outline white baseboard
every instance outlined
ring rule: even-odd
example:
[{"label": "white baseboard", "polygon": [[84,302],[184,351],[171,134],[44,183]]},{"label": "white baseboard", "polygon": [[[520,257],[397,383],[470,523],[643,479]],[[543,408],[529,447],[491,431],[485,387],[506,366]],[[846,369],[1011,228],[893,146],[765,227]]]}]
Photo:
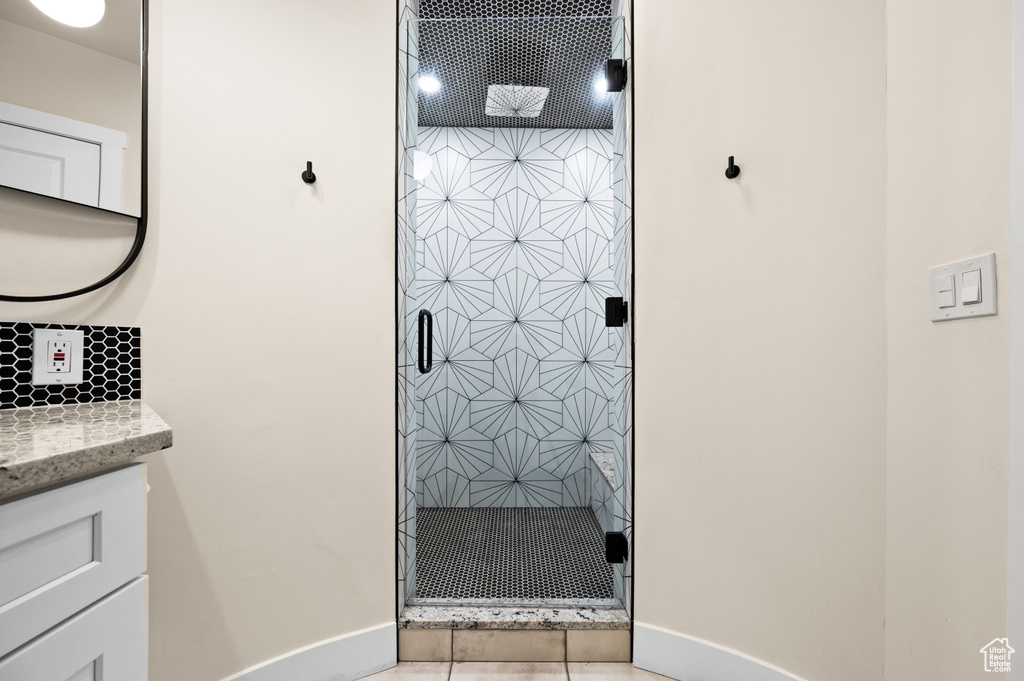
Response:
[{"label": "white baseboard", "polygon": [[385,624],[326,640],[291,652],[252,667],[228,678],[223,681],[352,681],[395,666],[397,662],[397,633],[395,621]]},{"label": "white baseboard", "polygon": [[721,646],[654,626],[634,622],[634,666],[682,681],[806,681],[770,664]]}]

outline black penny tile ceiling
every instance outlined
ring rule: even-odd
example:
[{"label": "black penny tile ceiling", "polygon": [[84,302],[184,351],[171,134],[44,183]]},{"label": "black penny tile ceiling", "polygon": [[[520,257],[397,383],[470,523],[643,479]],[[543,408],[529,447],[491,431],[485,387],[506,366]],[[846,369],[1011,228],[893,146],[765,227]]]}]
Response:
[{"label": "black penny tile ceiling", "polygon": [[[613,96],[598,91],[594,84],[603,78],[604,64],[611,55],[612,35],[611,0],[472,0],[421,0],[418,30],[419,76],[432,76],[442,84],[439,92],[418,92],[418,125],[433,127],[612,128]],[[534,89],[547,88],[547,97],[539,114],[528,105],[520,115],[513,101],[490,102],[487,89],[492,85]],[[497,116],[485,113],[489,103],[492,110],[506,110],[513,115]]]},{"label": "black penny tile ceiling", "polygon": [[419,0],[419,19],[453,19],[507,17],[600,16],[609,16],[611,9],[611,0]]}]

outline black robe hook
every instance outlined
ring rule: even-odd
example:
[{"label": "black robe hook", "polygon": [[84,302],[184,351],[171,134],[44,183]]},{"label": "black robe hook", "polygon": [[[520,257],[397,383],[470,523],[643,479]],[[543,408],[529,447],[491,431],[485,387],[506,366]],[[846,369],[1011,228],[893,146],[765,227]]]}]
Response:
[{"label": "black robe hook", "polygon": [[308,184],[313,184],[316,180],[316,176],[312,170],[312,163],[310,160],[307,164],[306,169],[301,175],[302,180]]},{"label": "black robe hook", "polygon": [[729,156],[728,161],[729,165],[725,172],[725,176],[730,179],[736,178],[740,173],[740,167],[734,163],[734,156]]}]

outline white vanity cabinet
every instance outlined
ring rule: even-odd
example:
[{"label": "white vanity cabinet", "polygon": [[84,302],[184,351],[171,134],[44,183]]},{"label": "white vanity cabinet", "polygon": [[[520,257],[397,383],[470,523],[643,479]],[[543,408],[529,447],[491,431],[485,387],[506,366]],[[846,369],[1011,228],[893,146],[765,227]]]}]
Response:
[{"label": "white vanity cabinet", "polygon": [[0,504],[0,681],[144,681],[147,675],[147,592],[145,531],[146,523],[146,464],[135,464]]}]

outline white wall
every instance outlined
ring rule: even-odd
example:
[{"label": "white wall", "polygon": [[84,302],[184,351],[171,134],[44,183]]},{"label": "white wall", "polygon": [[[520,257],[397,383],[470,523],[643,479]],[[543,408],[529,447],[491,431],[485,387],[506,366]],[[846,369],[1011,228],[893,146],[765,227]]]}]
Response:
[{"label": "white wall", "polygon": [[[1003,0],[975,3],[892,0],[874,3],[638,3],[637,220],[637,620],[740,651],[808,679],[985,679],[979,647],[1005,632],[1007,610],[1008,295],[1009,3]],[[927,267],[987,251],[997,252],[1001,315],[976,321],[933,324],[927,319]],[[744,169],[738,183],[726,183],[720,175],[730,153]],[[663,132],[676,123],[682,131],[679,147],[665,146]],[[684,387],[680,401],[664,400],[673,385]],[[682,199],[672,210],[658,198],[674,194]],[[661,598],[672,587],[679,598]]]},{"label": "white wall", "polygon": [[[652,0],[636,3],[636,317],[636,621],[723,645],[815,681],[864,681],[882,678],[884,601],[886,333],[885,302],[885,20],[884,1],[767,3],[755,0],[722,3]],[[730,154],[742,168],[737,181],[723,177]]]},{"label": "white wall", "polygon": [[[151,239],[133,271],[113,287],[78,300],[44,305],[0,305],[0,318],[142,326],[144,351],[144,398],[175,428],[175,446],[150,460],[151,680],[215,681],[295,648],[394,620],[394,224],[395,8],[390,2],[153,1],[151,27]],[[53,227],[38,200],[5,205],[44,227],[51,250],[74,250],[96,226]],[[5,219],[0,238],[5,245],[34,237]],[[52,288],[23,268],[18,293]],[[70,264],[65,280],[90,278],[100,264]],[[319,181],[310,188],[298,176],[311,159]],[[111,227],[109,256],[127,241]]]},{"label": "white wall", "polygon": [[[886,597],[886,678],[901,681],[992,679],[984,670],[979,650],[994,638],[1006,635],[1008,440],[1008,319],[1015,302],[1008,294],[1010,44],[1009,1],[887,0],[888,80],[887,260],[888,386]],[[932,323],[927,316],[927,269],[932,266],[995,250],[1000,314],[982,319]]]}]

